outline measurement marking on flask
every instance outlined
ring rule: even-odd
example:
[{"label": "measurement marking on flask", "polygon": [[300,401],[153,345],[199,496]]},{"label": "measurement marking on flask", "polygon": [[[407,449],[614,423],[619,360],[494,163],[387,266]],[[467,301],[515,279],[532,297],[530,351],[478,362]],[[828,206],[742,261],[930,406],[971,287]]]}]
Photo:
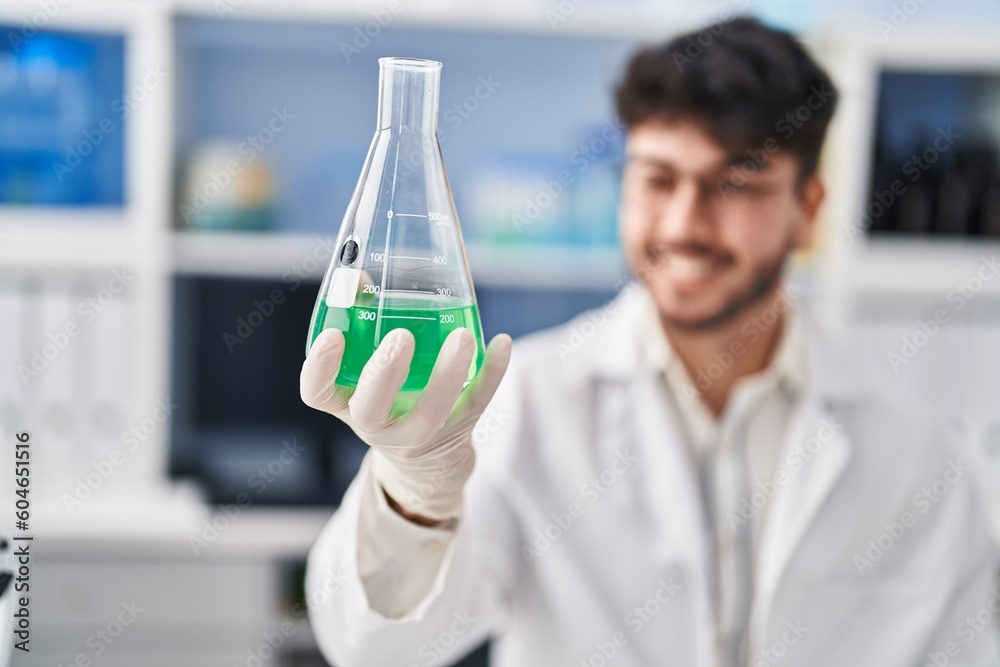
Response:
[{"label": "measurement marking on flask", "polygon": [[436,320],[436,318],[430,317],[413,316],[393,315],[381,315],[382,318],[388,318],[411,319],[432,320]]},{"label": "measurement marking on flask", "polygon": [[426,218],[429,216],[422,214],[418,214],[396,213],[391,213],[391,215],[393,215],[401,217],[421,217]]},{"label": "measurement marking on flask", "polygon": [[411,256],[393,255],[389,255],[389,258],[395,259],[397,258],[406,259],[427,260],[431,260],[431,257]]},{"label": "measurement marking on flask", "polygon": [[434,291],[421,290],[413,289],[386,289],[385,292],[411,293],[438,294]]}]

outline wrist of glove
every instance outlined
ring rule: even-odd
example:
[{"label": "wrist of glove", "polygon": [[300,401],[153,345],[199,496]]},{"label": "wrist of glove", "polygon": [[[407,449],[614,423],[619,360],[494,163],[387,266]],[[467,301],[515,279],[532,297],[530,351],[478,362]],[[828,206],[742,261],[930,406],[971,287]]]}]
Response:
[{"label": "wrist of glove", "polygon": [[407,511],[429,519],[438,521],[460,516],[463,508],[463,488],[474,467],[475,452],[470,443],[457,446],[449,455],[428,457],[420,460],[401,460],[391,458],[379,450],[372,451],[373,458],[371,472],[375,480],[392,499]]},{"label": "wrist of glove", "polygon": [[407,511],[435,520],[457,517],[462,511],[464,486],[474,467],[476,454],[472,444],[472,431],[495,392],[508,365],[511,349],[510,337],[501,333],[489,343],[481,370],[469,386],[463,389],[476,349],[474,336],[467,329],[455,329],[445,340],[426,387],[420,394],[410,411],[403,413],[394,408],[401,387],[407,376],[415,345],[412,333],[404,329],[395,329],[386,335],[365,367],[355,389],[334,384],[344,351],[343,333],[331,328],[317,337],[303,366],[300,381],[302,400],[311,407],[330,413],[348,424],[357,435],[372,448],[372,474],[388,495]]}]

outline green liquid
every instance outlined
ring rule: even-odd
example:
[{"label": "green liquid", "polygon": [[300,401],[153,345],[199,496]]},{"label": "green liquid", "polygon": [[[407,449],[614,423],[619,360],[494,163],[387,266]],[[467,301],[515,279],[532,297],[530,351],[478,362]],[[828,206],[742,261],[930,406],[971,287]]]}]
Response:
[{"label": "green liquid", "polygon": [[441,307],[434,307],[435,299],[385,298],[379,310],[377,299],[370,305],[356,305],[350,308],[329,308],[321,296],[313,315],[309,341],[310,347],[319,333],[328,328],[336,328],[344,331],[346,346],[336,384],[355,387],[363,369],[377,347],[375,337],[378,329],[383,339],[392,329],[405,328],[412,332],[415,340],[415,348],[408,375],[402,387],[403,391],[421,390],[426,386],[440,349],[449,333],[457,328],[465,328],[475,334],[477,349],[466,383],[471,382],[482,366],[485,354],[479,314],[476,305]]}]

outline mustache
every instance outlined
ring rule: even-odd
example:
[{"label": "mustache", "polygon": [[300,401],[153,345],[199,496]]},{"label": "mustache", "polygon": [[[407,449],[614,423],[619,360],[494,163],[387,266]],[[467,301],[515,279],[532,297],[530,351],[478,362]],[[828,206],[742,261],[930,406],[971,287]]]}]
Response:
[{"label": "mustache", "polygon": [[730,264],[735,260],[731,254],[721,249],[697,243],[656,243],[646,245],[646,254],[652,264],[657,265],[665,261],[666,257],[674,253],[693,255],[712,260],[721,264]]}]

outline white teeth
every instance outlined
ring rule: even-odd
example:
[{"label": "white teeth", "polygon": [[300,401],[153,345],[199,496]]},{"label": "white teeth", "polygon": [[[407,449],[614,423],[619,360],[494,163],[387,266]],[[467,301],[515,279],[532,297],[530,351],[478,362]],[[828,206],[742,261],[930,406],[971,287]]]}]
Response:
[{"label": "white teeth", "polygon": [[666,265],[669,272],[680,278],[690,279],[703,277],[711,273],[715,267],[715,262],[709,259],[695,258],[689,256],[675,255],[669,255]]}]

